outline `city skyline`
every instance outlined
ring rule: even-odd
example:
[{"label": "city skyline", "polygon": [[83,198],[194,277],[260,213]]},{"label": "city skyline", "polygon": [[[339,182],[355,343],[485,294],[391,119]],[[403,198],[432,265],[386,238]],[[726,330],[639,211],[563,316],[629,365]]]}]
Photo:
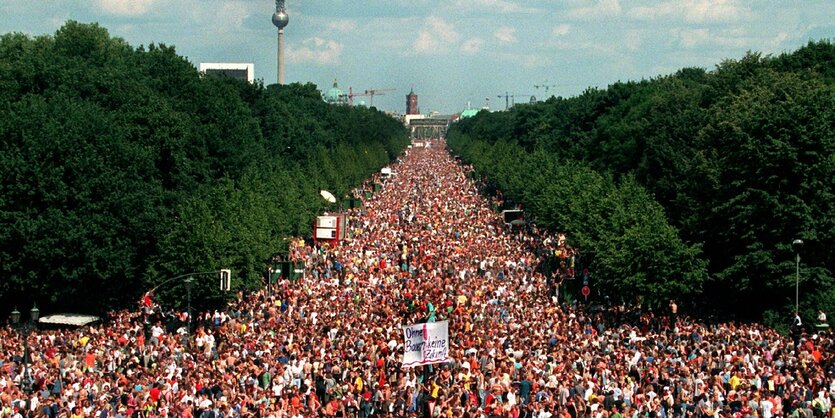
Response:
[{"label": "city skyline", "polygon": [[[811,41],[835,37],[835,3],[828,1],[771,4],[728,0],[634,1],[605,0],[525,1],[499,0],[398,1],[392,0],[288,0],[285,4],[293,22],[285,31],[286,82],[315,83],[325,92],[336,78],[344,90],[397,89],[375,97],[374,104],[382,110],[405,113],[405,97],[412,88],[420,97],[421,112],[451,113],[488,104],[494,109],[505,109],[505,94],[516,95],[515,102],[527,102],[531,94],[542,100],[548,95],[575,96],[590,86],[604,88],[613,82],[651,78],[687,67],[712,69],[724,59],[739,59],[748,51],[775,54],[792,51]],[[61,0],[38,3],[22,0],[6,0],[0,7],[0,33],[21,32],[34,36],[54,33],[67,19],[98,23],[134,46],[162,43],[172,45],[196,67],[202,62],[254,62],[256,78],[268,84],[276,83],[276,29],[270,21],[275,9],[275,0],[89,0],[79,1]]]}]

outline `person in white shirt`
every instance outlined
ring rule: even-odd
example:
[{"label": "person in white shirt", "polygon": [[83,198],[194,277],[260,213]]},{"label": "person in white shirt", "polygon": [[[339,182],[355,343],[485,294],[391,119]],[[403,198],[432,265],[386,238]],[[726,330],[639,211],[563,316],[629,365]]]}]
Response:
[{"label": "person in white shirt", "polygon": [[506,396],[507,398],[507,402],[504,407],[505,411],[510,411],[514,405],[516,405],[517,401],[515,392],[513,391],[509,391]]},{"label": "person in white shirt", "polygon": [[159,324],[155,324],[151,329],[151,338],[149,339],[149,343],[154,346],[157,346],[161,344],[160,339],[163,334],[164,334],[164,330],[161,328]]},{"label": "person in white shirt", "polygon": [[772,402],[767,398],[764,398],[760,403],[760,407],[762,411],[762,418],[772,418],[773,416],[773,410],[774,406]]}]

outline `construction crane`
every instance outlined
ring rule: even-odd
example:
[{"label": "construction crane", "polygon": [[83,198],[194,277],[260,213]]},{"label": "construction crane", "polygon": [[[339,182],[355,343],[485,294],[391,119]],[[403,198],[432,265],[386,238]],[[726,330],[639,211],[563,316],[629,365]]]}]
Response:
[{"label": "construction crane", "polygon": [[368,89],[361,93],[354,93],[352,87],[349,87],[349,91],[347,95],[349,105],[353,106],[353,97],[369,97],[369,107],[373,107],[373,100],[374,96],[381,95],[385,95],[385,92],[392,91],[396,91],[396,89]]},{"label": "construction crane", "polygon": [[537,89],[541,89],[540,88],[544,89],[546,98],[550,97],[548,93],[550,89],[556,87],[556,84],[549,84],[549,82],[547,79],[541,84],[535,85],[533,86]]},{"label": "construction crane", "polygon": [[373,107],[373,100],[375,95],[385,95],[385,92],[392,92],[397,90],[393,88],[388,88],[386,89],[369,89],[365,90],[365,94],[363,95],[370,96],[369,107]]},{"label": "construction crane", "polygon": [[527,94],[510,94],[506,91],[504,95],[498,95],[498,98],[504,98],[506,103],[505,111],[506,110],[515,105],[515,97],[530,97],[533,95]]},{"label": "construction crane", "polygon": [[370,95],[367,90],[365,93],[354,93],[351,86],[350,88],[349,86],[349,91],[347,95],[348,101],[349,106],[353,106],[353,98],[356,97],[370,96]]}]

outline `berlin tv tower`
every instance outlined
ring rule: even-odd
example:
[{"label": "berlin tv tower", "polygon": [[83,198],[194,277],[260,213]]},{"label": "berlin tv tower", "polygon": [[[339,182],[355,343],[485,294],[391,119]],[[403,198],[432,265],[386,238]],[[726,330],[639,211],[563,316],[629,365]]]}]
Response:
[{"label": "berlin tv tower", "polygon": [[289,23],[289,17],[286,11],[285,4],[285,0],[276,0],[276,11],[272,16],[272,22],[278,29],[277,60],[277,81],[279,85],[284,85],[285,83],[284,49],[283,41],[284,29]]}]

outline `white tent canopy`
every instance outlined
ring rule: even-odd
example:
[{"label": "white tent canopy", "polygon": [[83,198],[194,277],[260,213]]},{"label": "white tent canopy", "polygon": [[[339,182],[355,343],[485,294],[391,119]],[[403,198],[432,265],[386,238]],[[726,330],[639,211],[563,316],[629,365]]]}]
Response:
[{"label": "white tent canopy", "polygon": [[96,316],[77,314],[53,314],[55,315],[44,316],[39,319],[39,323],[43,324],[67,326],[74,326],[78,327],[88,325],[98,321],[101,319]]},{"label": "white tent canopy", "polygon": [[326,190],[320,190],[320,195],[327,201],[331,203],[335,203],[336,199],[334,195],[330,192]]}]

